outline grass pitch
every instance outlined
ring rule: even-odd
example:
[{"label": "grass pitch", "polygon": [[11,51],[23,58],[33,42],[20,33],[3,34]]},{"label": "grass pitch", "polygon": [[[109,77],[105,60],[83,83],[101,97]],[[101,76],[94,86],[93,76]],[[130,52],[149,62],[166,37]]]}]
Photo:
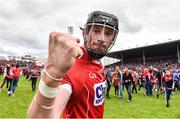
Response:
[{"label": "grass pitch", "polygon": [[[165,101],[164,94],[159,95],[161,96],[157,99],[155,95],[154,95],[150,97],[144,95],[144,89],[143,89],[137,94],[133,94],[133,101],[130,103],[127,102],[127,95],[126,90],[124,91],[125,97],[124,99],[120,99],[116,96],[114,96],[114,89],[112,86],[110,94],[110,99],[106,99],[105,103],[105,107],[104,118],[180,118],[180,94],[176,93],[176,94],[171,95],[170,106],[168,109],[165,105]],[[0,94],[0,118],[27,118],[27,110],[30,103],[35,93],[31,91],[31,81],[27,81],[23,76],[19,81],[18,86],[16,89],[14,97],[9,97],[6,90],[4,85],[2,92]],[[0,79],[0,84],[2,83],[2,79]]]}]

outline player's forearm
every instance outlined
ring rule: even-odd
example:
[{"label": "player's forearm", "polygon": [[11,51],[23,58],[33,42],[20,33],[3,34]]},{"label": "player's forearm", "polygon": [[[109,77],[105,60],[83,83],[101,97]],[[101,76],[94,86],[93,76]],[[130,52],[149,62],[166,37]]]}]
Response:
[{"label": "player's forearm", "polygon": [[43,73],[42,78],[41,78],[37,92],[35,95],[33,100],[29,108],[28,113],[28,117],[33,118],[44,118],[42,117],[46,118],[55,117],[57,116],[56,111],[57,113],[57,108],[55,106],[55,102],[56,94],[58,90],[58,86],[60,85],[59,81],[53,80],[48,77],[46,73]]},{"label": "player's forearm", "polygon": [[[53,107],[55,99],[51,98],[53,99],[49,99],[41,95],[39,91],[37,91],[36,95],[34,97],[33,101],[32,101],[30,106],[28,110],[28,118],[53,118],[57,116],[56,112],[57,112],[55,107]],[[48,109],[44,108],[45,107],[51,107],[53,108]]]},{"label": "player's forearm", "polygon": [[[62,110],[63,108],[66,104],[69,98],[70,94],[67,90],[62,88],[59,92],[62,94],[58,101],[55,101],[55,99],[52,99],[56,97],[55,93],[58,86],[59,86],[60,80],[65,73],[70,69],[75,62],[77,58],[79,58],[83,53],[78,43],[79,43],[80,40],[68,34],[64,33],[52,32],[51,34],[50,32],[49,42],[48,55],[48,59],[46,67],[44,70],[44,73],[42,77],[45,77],[42,83],[42,79],[37,93],[35,97],[36,101],[34,100],[33,99],[32,104],[30,107],[28,114],[29,117],[46,117],[46,118],[55,116],[56,111],[56,107],[52,107],[56,102],[60,102],[57,104],[59,105],[58,110]],[[38,115],[39,110],[42,111]],[[41,100],[42,97],[40,96],[45,96]],[[45,97],[49,99],[44,99]],[[50,114],[47,113],[51,112],[50,113]],[[46,109],[49,108],[51,109]]]}]

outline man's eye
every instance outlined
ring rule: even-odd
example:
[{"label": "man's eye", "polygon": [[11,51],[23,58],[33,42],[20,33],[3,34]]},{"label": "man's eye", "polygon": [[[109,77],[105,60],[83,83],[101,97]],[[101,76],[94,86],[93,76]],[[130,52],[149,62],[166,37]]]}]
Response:
[{"label": "man's eye", "polygon": [[110,36],[108,35],[112,35],[112,33],[110,32],[105,32],[105,35]]},{"label": "man's eye", "polygon": [[97,29],[92,30],[96,33],[99,33],[101,31]]}]

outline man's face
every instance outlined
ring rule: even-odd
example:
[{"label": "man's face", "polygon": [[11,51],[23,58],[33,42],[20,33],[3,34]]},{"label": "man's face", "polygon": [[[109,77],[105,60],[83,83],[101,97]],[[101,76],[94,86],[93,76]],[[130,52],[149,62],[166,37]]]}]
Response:
[{"label": "man's face", "polygon": [[113,41],[114,37],[114,30],[111,28],[107,27],[102,24],[103,25],[96,25],[90,26],[89,31],[86,35],[87,47],[87,48],[91,48],[96,50],[100,52],[106,53],[108,50],[108,49]]},{"label": "man's face", "polygon": [[116,72],[119,72],[120,69],[119,66],[116,66],[115,70],[116,68]]}]

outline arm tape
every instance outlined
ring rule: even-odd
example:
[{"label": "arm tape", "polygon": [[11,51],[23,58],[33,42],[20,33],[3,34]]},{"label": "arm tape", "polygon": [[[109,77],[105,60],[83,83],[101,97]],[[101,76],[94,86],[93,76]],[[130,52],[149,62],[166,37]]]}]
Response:
[{"label": "arm tape", "polygon": [[44,96],[50,98],[55,98],[57,93],[59,89],[59,85],[57,88],[48,87],[43,80],[42,78],[39,83],[39,87],[38,88],[40,93]]},{"label": "arm tape", "polygon": [[35,94],[34,99],[34,101],[40,105],[41,107],[47,110],[52,109],[56,106],[55,105],[49,106],[45,106],[41,104],[38,102],[37,101],[37,99],[35,98],[37,98]]}]

